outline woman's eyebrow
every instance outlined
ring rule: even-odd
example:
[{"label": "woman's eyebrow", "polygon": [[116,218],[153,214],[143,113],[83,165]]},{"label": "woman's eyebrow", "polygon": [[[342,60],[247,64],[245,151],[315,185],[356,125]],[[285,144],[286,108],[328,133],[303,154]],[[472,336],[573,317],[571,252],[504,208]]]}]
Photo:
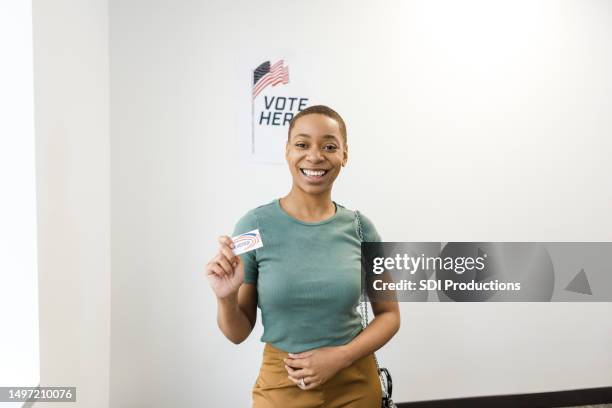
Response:
[{"label": "woman's eyebrow", "polygon": [[[322,138],[327,139],[333,139],[338,140],[336,136],[335,135],[327,134],[325,135],[323,135]],[[295,137],[303,137],[310,138],[312,137],[308,134],[300,133],[301,134],[296,134]]]}]

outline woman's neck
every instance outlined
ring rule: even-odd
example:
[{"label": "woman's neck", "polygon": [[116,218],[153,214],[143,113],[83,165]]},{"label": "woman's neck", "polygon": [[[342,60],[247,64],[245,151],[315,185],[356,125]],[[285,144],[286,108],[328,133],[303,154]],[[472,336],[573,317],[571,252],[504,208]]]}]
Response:
[{"label": "woman's neck", "polygon": [[324,220],[333,216],[336,210],[335,206],[331,199],[331,190],[317,195],[308,194],[298,189],[293,188],[285,197],[280,199],[281,207],[292,216],[300,220],[307,222],[316,222]]}]

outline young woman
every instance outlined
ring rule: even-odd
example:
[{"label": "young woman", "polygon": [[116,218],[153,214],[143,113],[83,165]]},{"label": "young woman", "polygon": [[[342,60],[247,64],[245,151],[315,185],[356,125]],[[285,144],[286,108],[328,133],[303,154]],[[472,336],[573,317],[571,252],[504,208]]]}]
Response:
[{"label": "young woman", "polygon": [[[253,389],[253,408],[292,408],[327,407],[375,408],[381,405],[381,388],[373,353],[387,342],[399,330],[400,322],[399,308],[396,302],[372,302],[375,318],[364,331],[356,308],[359,304],[361,289],[360,243],[355,213],[330,199],[333,183],[347,162],[348,154],[346,125],[339,114],[326,106],[316,105],[299,112],[290,123],[286,152],[286,158],[293,180],[292,188],[286,196],[251,210],[238,221],[232,235],[259,229],[264,247],[235,257],[232,251],[233,244],[229,236],[219,236],[220,252],[206,265],[206,274],[218,301],[218,326],[227,338],[237,344],[246,339],[255,325],[257,305],[261,310],[264,332],[261,340],[265,343],[262,366]],[[364,241],[381,241],[380,237],[370,219],[360,216]]]}]

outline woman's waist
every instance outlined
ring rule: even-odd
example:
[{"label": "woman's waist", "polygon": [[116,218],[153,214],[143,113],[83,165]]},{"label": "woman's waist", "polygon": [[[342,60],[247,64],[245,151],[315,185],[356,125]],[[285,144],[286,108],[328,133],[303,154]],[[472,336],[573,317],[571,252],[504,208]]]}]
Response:
[{"label": "woman's waist", "polygon": [[354,339],[362,330],[362,326],[356,326],[350,333],[346,333],[346,335],[333,337],[332,336],[326,337],[317,336],[316,338],[305,336],[301,338],[277,340],[263,336],[262,340],[265,344],[263,353],[272,356],[281,356],[284,358],[290,353],[296,354],[325,347],[335,347],[345,345]]},{"label": "woman's waist", "polygon": [[269,343],[265,343],[264,350],[263,349],[264,354],[270,355],[273,356],[278,356],[282,358],[285,358],[289,353],[289,351],[286,351],[274,346],[273,344]]},{"label": "woman's waist", "polygon": [[305,351],[309,348],[314,348],[329,345],[340,345],[351,341],[362,329],[361,317],[356,311],[344,314],[336,314],[332,316],[325,316],[317,311],[281,314],[262,310],[262,317],[263,333],[260,341],[270,343],[278,349],[293,352]]}]

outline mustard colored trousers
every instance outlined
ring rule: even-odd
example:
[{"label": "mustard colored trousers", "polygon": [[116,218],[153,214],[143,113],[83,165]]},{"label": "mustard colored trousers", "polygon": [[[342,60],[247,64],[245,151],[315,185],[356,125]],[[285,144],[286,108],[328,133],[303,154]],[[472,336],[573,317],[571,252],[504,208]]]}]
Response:
[{"label": "mustard colored trousers", "polygon": [[263,359],[259,374],[252,390],[253,408],[313,408],[317,407],[332,408],[380,408],[382,395],[381,385],[373,353],[356,361],[350,366],[340,371],[324,384],[309,390],[303,390],[288,378],[288,373],[284,367],[284,358],[288,357],[288,353],[274,347],[266,342],[263,354]]}]

